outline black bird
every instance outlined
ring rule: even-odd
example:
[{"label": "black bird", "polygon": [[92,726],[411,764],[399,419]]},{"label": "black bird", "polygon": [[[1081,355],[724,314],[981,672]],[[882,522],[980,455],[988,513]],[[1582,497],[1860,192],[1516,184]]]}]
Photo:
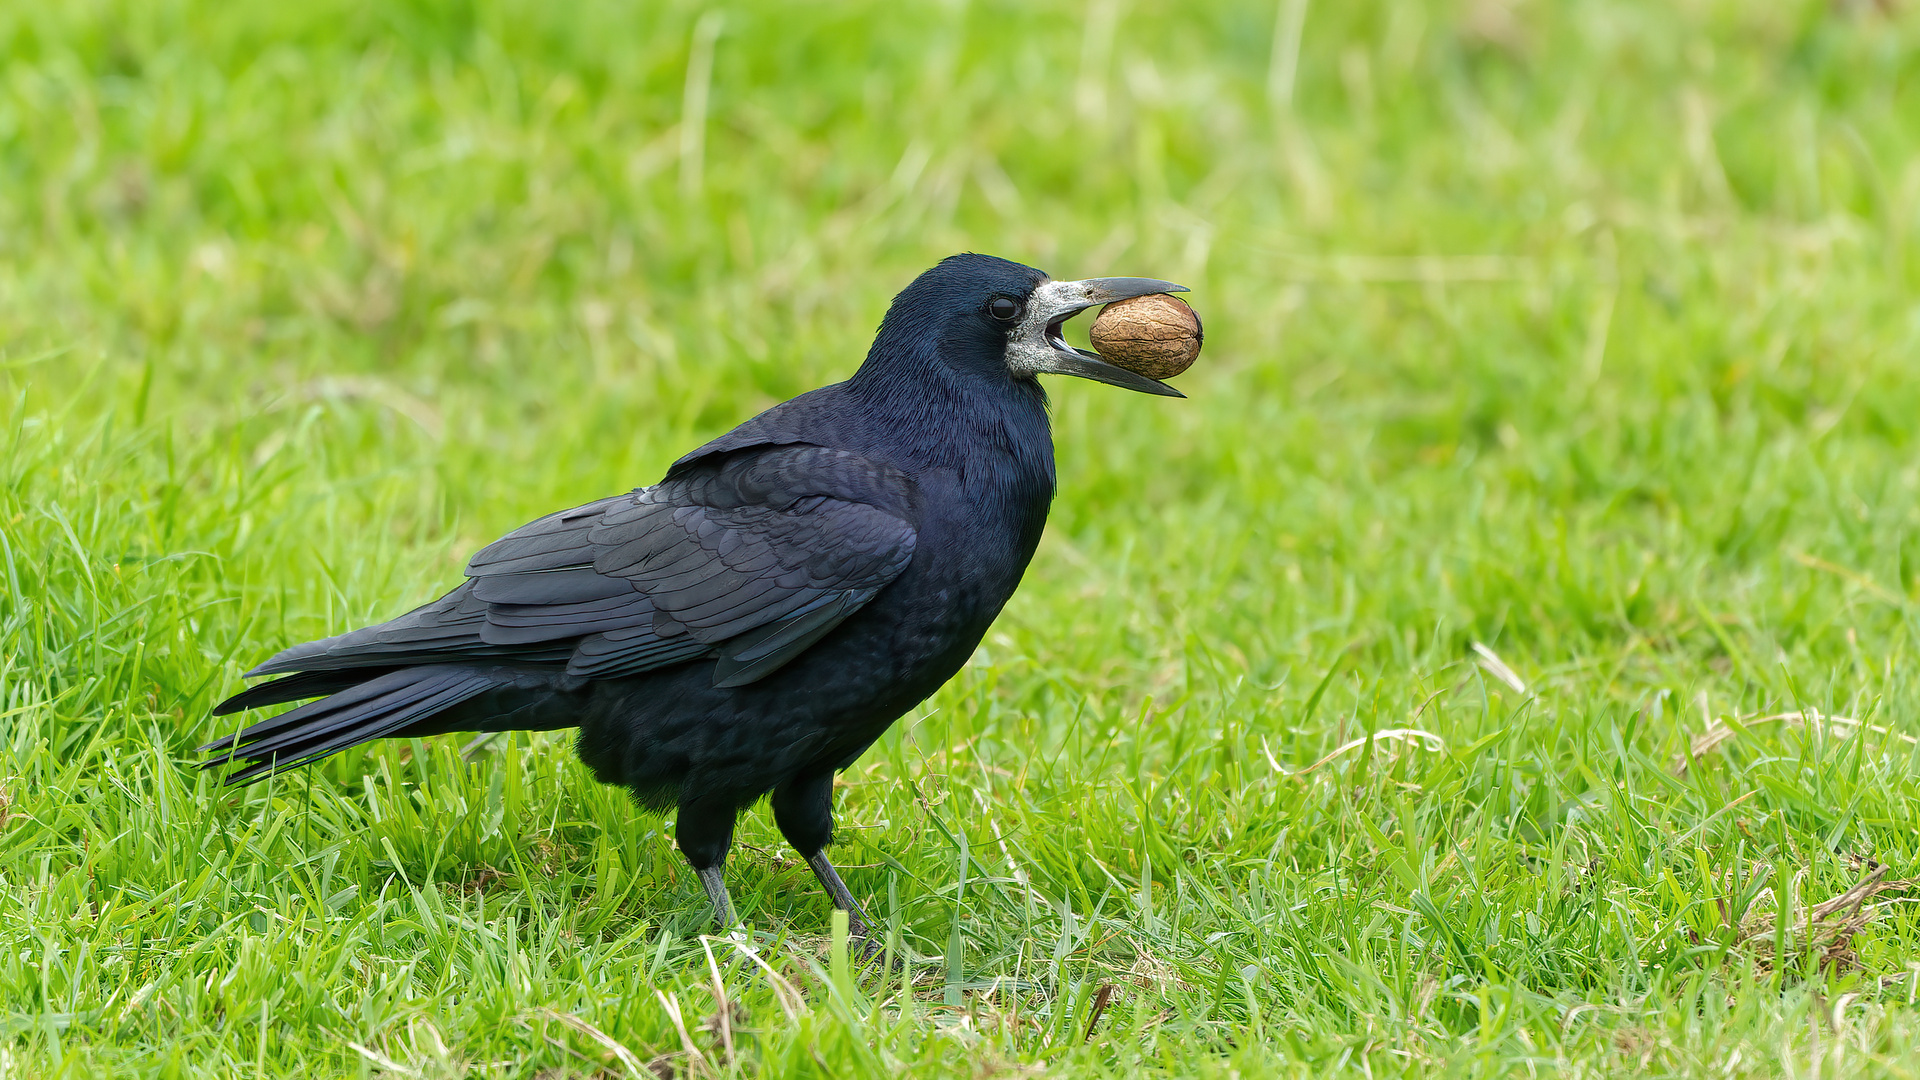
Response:
[{"label": "black bird", "polygon": [[869,931],[856,903],[822,851],[832,837],[831,781],[898,718],[930,695],[963,665],[1016,587],[1039,541],[1056,484],[1043,372],[1078,376],[1146,393],[1180,397],[1179,391],[1066,345],[1060,324],[1089,306],[1184,287],[1141,277],[1056,281],[1021,263],[966,253],[924,272],[893,300],[862,367],[849,380],[809,392],[768,410],[675,462],[660,483],[542,518],[481,549],[452,593],[389,622],[287,649],[246,674],[288,676],[228,698],[214,714],[320,697],[201,748],[222,753],[207,766],[240,764],[226,782],[247,783],[373,739],[468,731],[579,729],[578,754],[602,782],[623,785],[647,808],[677,808],[676,842],[697,872],[722,925],[736,923],[722,874],[737,814],[769,792],[776,823],[862,937]]}]

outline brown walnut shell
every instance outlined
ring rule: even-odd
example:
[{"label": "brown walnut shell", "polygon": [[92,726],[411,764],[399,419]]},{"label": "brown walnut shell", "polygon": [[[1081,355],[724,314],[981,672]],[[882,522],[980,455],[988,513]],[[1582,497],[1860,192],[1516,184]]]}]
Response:
[{"label": "brown walnut shell", "polygon": [[1090,328],[1091,342],[1103,360],[1160,381],[1176,376],[1190,367],[1201,351],[1204,333],[1199,318],[1186,303],[1168,294],[1151,294],[1107,304]]}]

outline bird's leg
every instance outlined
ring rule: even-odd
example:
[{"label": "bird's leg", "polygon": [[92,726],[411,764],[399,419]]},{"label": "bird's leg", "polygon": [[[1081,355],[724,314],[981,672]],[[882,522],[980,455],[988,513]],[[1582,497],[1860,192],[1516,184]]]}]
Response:
[{"label": "bird's leg", "polygon": [[874,939],[870,926],[859,906],[822,850],[831,841],[833,824],[831,800],[833,772],[829,769],[799,776],[775,789],[771,803],[777,825],[792,846],[803,856],[836,907],[848,913],[849,929],[863,958],[870,959],[879,954],[884,945]]},{"label": "bird's leg", "polygon": [[682,803],[677,811],[675,834],[677,844],[695,870],[712,906],[715,919],[723,927],[733,929],[739,924],[724,881],[723,868],[731,843],[736,811],[731,805],[719,806],[695,800]]},{"label": "bird's leg", "polygon": [[696,872],[711,904],[715,920],[720,926],[732,929],[738,922],[725,884],[722,868],[717,865],[703,868],[697,868]]},{"label": "bird's leg", "polygon": [[863,939],[863,951],[871,946],[871,931],[859,906],[823,852],[817,851],[807,857],[808,864],[836,907],[848,913],[850,934]]}]

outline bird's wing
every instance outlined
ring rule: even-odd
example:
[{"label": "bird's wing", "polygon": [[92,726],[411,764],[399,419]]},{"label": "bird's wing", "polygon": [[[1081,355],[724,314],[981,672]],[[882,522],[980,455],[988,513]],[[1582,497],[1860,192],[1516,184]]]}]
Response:
[{"label": "bird's wing", "polygon": [[564,665],[569,674],[602,678],[635,673],[703,656],[717,656],[715,684],[732,687],[758,680],[793,659],[895,579],[911,561],[916,535],[910,520],[911,482],[903,473],[852,454],[804,444],[751,448],[651,487],[540,519],[482,549],[466,568],[470,581],[446,597],[392,622],[291,649],[249,673],[311,672],[488,657]]}]

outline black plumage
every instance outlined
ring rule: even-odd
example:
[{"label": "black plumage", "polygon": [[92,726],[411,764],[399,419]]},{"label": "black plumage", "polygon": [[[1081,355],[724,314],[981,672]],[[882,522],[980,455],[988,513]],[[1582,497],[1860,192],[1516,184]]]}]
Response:
[{"label": "black plumage", "polygon": [[1122,278],[1057,283],[1033,268],[982,255],[945,259],[894,299],[864,363],[851,379],[784,402],[675,462],[660,483],[542,518],[481,549],[452,593],[389,622],[287,649],[247,674],[287,676],[228,698],[215,714],[318,697],[208,745],[216,765],[238,765],[228,782],[247,782],[375,738],[475,731],[579,727],[578,753],[602,781],[626,786],[647,807],[677,807],[676,837],[725,922],[733,919],[720,874],[738,812],[769,793],[777,824],[864,933],[856,906],[821,851],[831,838],[831,777],[962,666],[1018,583],[1039,541],[1056,482],[1042,373],[1069,374],[1174,397],[1172,389],[1065,346],[1058,325],[1080,309],[1134,295],[1180,289],[1162,280]]}]

